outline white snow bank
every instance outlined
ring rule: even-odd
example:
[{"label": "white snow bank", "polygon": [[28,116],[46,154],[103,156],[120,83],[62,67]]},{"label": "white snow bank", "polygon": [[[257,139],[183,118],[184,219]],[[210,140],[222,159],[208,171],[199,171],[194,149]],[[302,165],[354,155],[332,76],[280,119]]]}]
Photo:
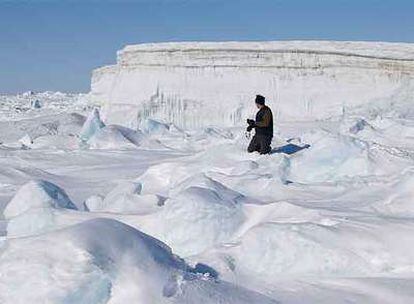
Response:
[{"label": "white snow bank", "polygon": [[6,145],[11,147],[24,145],[33,149],[41,148],[46,149],[55,146],[58,148],[73,149],[77,149],[78,145],[76,139],[85,121],[85,116],[75,113],[59,113],[61,114],[45,115],[41,117],[24,119],[10,122],[11,121],[4,122],[0,121],[0,140]]},{"label": "white snow bank", "polygon": [[[135,303],[139,304],[156,303],[202,303],[244,304],[259,303],[268,304],[277,302],[262,295],[220,280],[214,280],[202,274],[195,274],[196,270],[185,264],[183,260],[172,254],[170,248],[157,240],[131,227],[114,220],[106,219],[95,219],[55,232],[30,238],[10,240],[0,262],[2,273],[0,277],[0,303],[26,303],[30,302],[64,304],[70,303],[85,304],[112,303]],[[35,270],[36,276],[32,275]]]},{"label": "white snow bank", "polygon": [[68,113],[70,114],[64,116],[61,118],[59,118],[59,123],[57,127],[57,134],[60,135],[65,135],[74,136],[79,134],[79,133],[82,129],[86,120],[85,116],[82,115],[77,113]]},{"label": "white snow bank", "polygon": [[204,173],[198,173],[200,174],[195,174],[179,183],[170,191],[170,195],[174,196],[178,194],[182,191],[191,187],[197,187],[201,188],[210,189],[217,193],[217,194],[221,200],[232,201],[237,204],[238,203],[242,203],[249,202],[249,199],[240,193],[230,189],[217,181],[209,177]]},{"label": "white snow bank", "polygon": [[76,205],[70,200],[65,191],[56,185],[41,179],[40,181],[32,181],[22,186],[5,208],[4,215],[8,221],[7,226],[7,236],[14,236],[28,235],[45,231],[53,227],[55,215],[54,210],[59,209],[68,209],[77,210]]},{"label": "white snow bank", "polygon": [[[342,131],[345,135],[351,133],[351,135],[371,143],[375,143],[386,146],[391,146],[409,149],[413,149],[412,139],[414,138],[414,124],[412,120],[402,119],[394,119],[378,116],[374,116],[374,118],[366,119],[359,117],[346,120],[342,123]],[[349,132],[345,131],[349,125]],[[409,112],[408,108],[405,112]]]},{"label": "white snow bank", "polygon": [[53,209],[41,208],[34,208],[36,209],[31,209],[20,215],[7,220],[7,237],[23,237],[46,232],[55,228],[57,223],[56,218],[56,214]]},{"label": "white snow bank", "polygon": [[321,132],[315,136],[311,143],[311,147],[304,153],[299,155],[289,161],[288,178],[294,181],[301,182],[311,182],[334,181],[341,179],[351,178],[360,175],[360,176],[374,174],[376,169],[369,155],[369,146],[363,142],[349,137],[335,136]]},{"label": "white snow bank", "polygon": [[189,164],[185,166],[178,162],[163,162],[163,163],[152,166],[147,169],[145,173],[140,176],[137,180],[139,182],[143,185],[142,194],[157,194],[161,195],[168,196],[169,190],[182,180],[192,175],[192,172],[189,172]]},{"label": "white snow bank", "polygon": [[220,193],[208,188],[191,186],[166,201],[162,210],[159,214],[161,228],[159,233],[159,237],[168,244],[173,247],[176,252],[181,255],[186,256],[197,254],[210,247],[221,242],[229,240],[244,220],[244,216],[241,206],[229,199],[220,195]]},{"label": "white snow bank", "polygon": [[171,124],[164,123],[153,119],[145,119],[140,125],[140,129],[144,132],[148,134],[155,134],[162,135],[167,133],[170,129]]},{"label": "white snow bank", "polygon": [[100,211],[103,205],[103,200],[104,198],[100,195],[92,195],[85,200],[84,204],[86,207],[88,211]]},{"label": "white snow bank", "polygon": [[79,113],[84,114],[85,111],[89,111],[93,106],[88,94],[75,94],[55,92],[48,92],[36,93],[32,92],[27,94],[9,95],[0,95],[0,121],[19,121],[23,119],[33,119],[34,117],[39,118],[45,115],[49,116],[53,115],[55,116],[64,113],[76,112]]},{"label": "white snow bank", "polygon": [[87,143],[90,148],[95,149],[130,149],[141,145],[145,140],[144,136],[142,132],[133,130],[119,125],[105,125],[101,119],[98,109],[95,108],[89,115],[83,126],[79,136],[83,142]]},{"label": "white snow bank", "polygon": [[385,199],[385,200],[374,205],[373,208],[381,213],[395,216],[408,217],[414,217],[414,173],[409,171],[397,182],[391,185],[392,192]]},{"label": "white snow bank", "polygon": [[99,196],[91,196],[85,203],[90,211],[108,212],[113,213],[142,215],[152,213],[158,211],[164,199],[156,195],[148,194],[141,195],[142,185],[136,182],[121,182],[103,198]]},{"label": "white snow bank", "polygon": [[33,145],[33,141],[31,137],[27,134],[24,136],[20,139],[19,138],[19,143],[21,143],[23,149],[24,148],[29,148]]},{"label": "white snow bank", "polygon": [[[408,244],[413,241],[413,226],[404,221],[397,221],[384,224],[380,221],[363,219],[365,220],[348,222],[343,220],[333,226],[317,224],[307,222],[291,223],[264,222],[254,227],[244,234],[240,243],[228,249],[223,249],[223,253],[231,256],[235,267],[240,274],[258,278],[264,281],[277,282],[275,278],[281,275],[285,277],[303,275],[312,276],[379,276],[385,273],[411,273],[414,260],[414,253],[408,253]],[[396,233],[399,237],[395,238]]]},{"label": "white snow bank", "polygon": [[37,208],[42,208],[47,209],[51,208],[60,209],[58,208],[72,209],[76,210],[77,208],[75,204],[71,202],[65,191],[58,186],[47,181],[41,180],[39,181],[32,181],[22,186],[5,208],[4,212],[4,216],[9,219],[22,214],[30,209]]},{"label": "white snow bank", "polygon": [[128,140],[116,126],[110,125],[97,130],[89,140],[88,143],[89,147],[93,149],[132,149],[137,147],[132,142]]},{"label": "white snow bank", "polygon": [[291,203],[280,201],[281,202],[260,205],[256,204],[253,205],[249,204],[243,206],[244,212],[249,215],[242,230],[242,234],[252,227],[259,225],[264,222],[281,223],[313,223],[325,226],[333,226],[339,223],[338,221],[329,217],[330,213],[323,210],[305,208]]}]

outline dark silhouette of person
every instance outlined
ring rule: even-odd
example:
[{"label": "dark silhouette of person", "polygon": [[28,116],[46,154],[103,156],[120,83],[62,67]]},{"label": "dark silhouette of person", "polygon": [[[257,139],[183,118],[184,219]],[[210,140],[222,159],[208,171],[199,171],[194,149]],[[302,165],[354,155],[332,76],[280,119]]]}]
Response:
[{"label": "dark silhouette of person", "polygon": [[256,106],[259,110],[256,115],[256,120],[247,119],[248,126],[247,131],[249,132],[253,129],[255,129],[255,134],[252,139],[247,149],[249,153],[257,151],[261,154],[266,154],[270,153],[271,149],[270,145],[273,137],[273,117],[271,109],[265,105],[265,96],[257,95],[255,99]]}]

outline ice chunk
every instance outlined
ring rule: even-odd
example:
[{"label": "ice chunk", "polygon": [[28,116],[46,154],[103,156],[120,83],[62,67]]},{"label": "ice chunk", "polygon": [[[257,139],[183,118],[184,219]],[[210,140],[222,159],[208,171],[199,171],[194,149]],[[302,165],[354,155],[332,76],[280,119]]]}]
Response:
[{"label": "ice chunk", "polygon": [[229,130],[222,129],[217,127],[208,127],[204,129],[204,133],[209,136],[218,137],[216,138],[232,139],[234,138],[234,134]]},{"label": "ice chunk", "polygon": [[137,180],[142,183],[143,187],[142,194],[158,194],[168,196],[169,190],[182,180],[183,180],[191,176],[193,174],[189,170],[190,163],[186,166],[185,166],[178,162],[165,162],[152,166],[143,174]]},{"label": "ice chunk", "polygon": [[8,219],[7,226],[7,237],[16,237],[27,236],[44,232],[53,229],[56,223],[54,210],[50,208],[34,208],[28,210],[24,213],[12,218]]},{"label": "ice chunk", "polygon": [[[290,274],[294,273],[299,274],[319,274],[323,273],[334,274],[338,272],[342,273],[365,272],[369,267],[366,261],[362,258],[348,252],[345,241],[340,248],[335,248],[335,244],[330,241],[337,235],[329,229],[321,226],[307,223],[293,224],[265,223],[256,226],[243,236],[240,247],[236,249],[236,267],[241,267],[240,271],[253,272],[257,275],[261,275],[265,279],[278,274]],[[344,241],[343,237],[340,238]]]},{"label": "ice chunk", "polygon": [[164,123],[163,122],[152,119],[146,119],[141,123],[140,128],[142,131],[148,134],[163,134],[167,133],[170,129],[170,124]]},{"label": "ice chunk", "polygon": [[86,203],[88,207],[91,211],[100,211],[124,214],[148,214],[159,210],[159,206],[163,203],[163,198],[156,195],[149,194],[145,195],[141,195],[142,185],[137,182],[122,182],[115,187],[103,200],[99,197],[94,196],[88,199]]},{"label": "ice chunk", "polygon": [[8,219],[25,213],[27,210],[35,208],[53,208],[60,209],[58,208],[72,209],[76,210],[77,208],[75,204],[71,201],[65,191],[58,186],[50,182],[42,180],[37,181],[31,181],[22,186],[5,208],[4,213],[5,218]]},{"label": "ice chunk", "polygon": [[193,186],[186,189],[165,202],[165,205],[159,215],[162,226],[160,238],[173,247],[177,253],[186,256],[196,254],[222,241],[230,239],[237,229],[244,222],[244,216],[240,205],[224,197],[221,197],[216,191],[201,187]]},{"label": "ice chunk", "polygon": [[135,142],[130,141],[127,137],[126,138],[118,127],[113,125],[109,125],[101,128],[97,130],[90,138],[88,142],[89,147],[95,149],[131,149],[136,148],[135,143],[138,143],[137,137],[128,136]]},{"label": "ice chunk", "polygon": [[6,207],[4,211],[4,217],[8,220],[7,231],[7,236],[19,236],[42,232],[48,230],[54,226],[55,210],[62,209],[77,209],[76,205],[71,202],[65,191],[56,185],[46,181],[41,180],[39,181],[32,181],[22,186]]},{"label": "ice chunk", "polygon": [[361,131],[367,126],[369,125],[366,120],[363,119],[359,119],[354,125],[350,127],[349,132],[353,134],[356,134]]},{"label": "ice chunk", "polygon": [[315,143],[311,144],[311,148],[307,149],[305,153],[301,154],[294,158],[290,159],[290,167],[286,177],[293,181],[310,182],[333,181],[349,178],[360,175],[367,175],[372,173],[376,169],[372,165],[372,160],[369,156],[368,152],[369,148],[367,144],[349,137],[344,136],[319,133],[314,138]]},{"label": "ice chunk", "polygon": [[35,109],[39,109],[41,108],[41,104],[39,100],[37,99],[33,100],[31,102],[31,108]]},{"label": "ice chunk", "polygon": [[119,125],[115,125],[110,127],[115,128],[125,137],[125,138],[133,144],[137,146],[140,146],[145,140],[146,139],[144,135],[141,131],[137,131],[129,128],[127,128]]},{"label": "ice chunk", "polygon": [[94,195],[85,200],[84,204],[89,211],[98,211],[102,210],[103,206],[103,197],[99,195]]},{"label": "ice chunk", "polygon": [[26,134],[26,135],[22,137],[19,141],[20,144],[21,142],[22,148],[26,149],[31,147],[33,144],[33,139],[29,136],[31,135]]},{"label": "ice chunk", "polygon": [[147,195],[130,194],[128,195],[126,194],[119,197],[114,201],[107,205],[105,205],[102,211],[123,214],[130,214],[141,215],[153,213],[159,211],[163,201],[163,198],[156,195],[147,194]]},{"label": "ice chunk", "polygon": [[115,201],[118,197],[127,194],[140,194],[142,190],[142,184],[137,182],[129,182],[125,181],[127,182],[122,182],[117,185],[112,191],[107,194],[104,200],[104,204],[107,204],[111,202],[111,201]]},{"label": "ice chunk", "polygon": [[34,95],[35,93],[33,91],[29,90],[30,91],[27,91],[23,93],[22,94],[23,97],[29,97]]},{"label": "ice chunk", "polygon": [[197,187],[209,189],[214,190],[221,199],[236,202],[234,203],[246,202],[246,197],[240,193],[228,188],[222,184],[213,179],[209,177],[204,173],[200,173],[192,176],[186,179],[174,187],[171,191],[171,195],[178,194],[179,192],[191,187]]},{"label": "ice chunk", "polygon": [[81,130],[80,134],[80,138],[84,141],[88,141],[98,130],[102,129],[105,125],[101,119],[100,120],[100,115],[98,109],[94,108],[87,118]]}]

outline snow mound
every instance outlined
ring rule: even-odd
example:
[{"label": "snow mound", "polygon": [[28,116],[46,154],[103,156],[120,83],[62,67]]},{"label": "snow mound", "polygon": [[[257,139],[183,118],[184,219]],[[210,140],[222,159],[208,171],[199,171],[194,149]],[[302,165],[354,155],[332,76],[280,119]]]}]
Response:
[{"label": "snow mound", "polygon": [[314,223],[325,226],[335,226],[338,222],[323,213],[321,210],[306,208],[286,202],[280,202],[261,205],[244,205],[245,214],[249,214],[249,220],[246,224],[247,228],[255,226],[263,222],[282,223]]},{"label": "snow mound", "polygon": [[48,148],[52,146],[59,148],[77,149],[79,147],[78,142],[76,139],[85,121],[85,117],[83,115],[75,113],[60,113],[62,114],[46,115],[40,117],[24,119],[10,122],[9,121],[5,122],[0,121],[0,129],[1,139],[5,145],[12,147],[18,147],[22,144],[33,149],[42,148]]},{"label": "snow mound", "polygon": [[124,214],[129,214],[142,215],[152,213],[158,211],[163,202],[162,198],[156,195],[149,194],[145,195],[141,195],[142,185],[137,182],[121,182],[110,192],[104,198],[95,195],[87,199],[85,203],[90,211],[98,212],[106,212]]},{"label": "snow mound", "polygon": [[159,211],[160,207],[163,203],[163,198],[156,195],[149,194],[145,195],[129,194],[123,194],[114,201],[108,205],[103,208],[102,211],[116,213],[125,214],[144,215],[152,213]]},{"label": "snow mound", "polygon": [[24,148],[29,148],[33,145],[33,141],[31,137],[27,134],[24,136],[20,139],[19,138],[19,143],[21,143],[23,149]]},{"label": "snow mound", "polygon": [[[5,303],[54,303],[58,304],[71,303],[135,303],[139,304],[156,303],[202,303],[247,304],[253,303],[274,304],[276,301],[255,292],[197,273],[197,269],[191,268],[180,258],[172,254],[171,249],[159,241],[131,227],[112,219],[93,219],[59,231],[31,238],[11,240],[0,260],[0,268],[3,274],[0,278],[0,302]],[[31,271],[36,271],[36,277],[31,276]]]},{"label": "snow mound", "polygon": [[409,173],[402,177],[401,180],[391,186],[392,187],[392,191],[385,200],[374,205],[373,208],[381,213],[395,216],[408,217],[414,217],[414,176],[413,172],[409,172]]},{"label": "snow mound", "polygon": [[151,149],[162,149],[185,150],[189,147],[185,139],[188,135],[181,129],[177,127],[171,123],[167,123],[153,119],[146,119],[141,122],[139,127],[145,137],[141,144],[142,148]]},{"label": "snow mound", "polygon": [[206,135],[218,138],[228,139],[232,139],[234,138],[234,134],[230,131],[228,130],[224,130],[220,128],[216,127],[208,127],[203,130],[203,131]]},{"label": "snow mound", "polygon": [[221,196],[219,193],[211,189],[194,186],[191,186],[166,201],[162,210],[159,214],[161,226],[160,238],[175,249],[177,253],[186,256],[197,254],[210,247],[221,242],[229,240],[243,222],[244,216],[241,206],[229,199]]},{"label": "snow mound", "polygon": [[349,132],[353,133],[351,134],[356,134],[361,131],[365,129],[366,127],[370,127],[369,123],[365,120],[364,119],[360,119],[356,121],[354,125],[349,128]]},{"label": "snow mound", "polygon": [[85,116],[82,115],[77,113],[70,113],[66,115],[59,119],[59,123],[57,126],[57,134],[60,135],[66,135],[73,136],[77,135],[81,131],[86,120]]},{"label": "snow mound", "polygon": [[[264,222],[253,227],[242,237],[240,243],[231,248],[223,251],[233,257],[235,267],[241,274],[261,278],[265,281],[271,281],[279,275],[288,276],[312,275],[319,276],[373,276],[382,274],[389,271],[394,272],[411,272],[414,253],[404,254],[408,246],[384,231],[401,231],[402,223],[395,222],[386,224],[373,220],[369,224],[360,222],[342,222],[334,226],[306,222],[290,223]],[[406,241],[412,239],[412,227],[404,225],[405,232],[400,233],[400,237]],[[364,229],[359,228],[363,225]]]},{"label": "snow mound", "polygon": [[70,200],[65,191],[56,185],[41,179],[40,181],[32,181],[22,186],[5,208],[4,215],[8,221],[7,226],[7,236],[14,236],[28,235],[45,231],[53,227],[54,223],[55,214],[54,210],[61,209],[68,209],[77,210],[76,205]]},{"label": "snow mound", "polygon": [[[121,128],[115,125],[108,125],[98,130],[92,135],[88,141],[89,147],[93,149],[134,149],[139,143],[139,133],[134,134],[132,130],[128,133],[125,132],[125,128]],[[127,133],[127,136],[123,135]]]},{"label": "snow mound", "polygon": [[49,92],[37,93],[31,92],[31,94],[5,95],[0,95],[0,121],[18,121],[26,119],[40,118],[45,115],[49,116],[53,115],[55,116],[63,113],[76,112],[84,114],[85,112],[90,110],[93,106],[90,101],[89,94],[66,94],[54,92]]},{"label": "snow mound", "polygon": [[221,200],[229,201],[233,201],[235,203],[243,203],[248,202],[248,198],[238,192],[228,188],[219,182],[209,177],[204,173],[199,173],[188,178],[184,180],[173,188],[171,192],[170,192],[172,196],[191,187],[197,187],[201,188],[210,189],[214,191],[218,195]]},{"label": "snow mound", "polygon": [[77,206],[71,201],[65,191],[58,186],[48,181],[41,180],[39,181],[31,181],[22,186],[5,208],[4,213],[5,218],[8,219],[25,213],[27,210],[35,208],[42,208],[46,209],[51,208],[58,209],[60,208],[77,210]]},{"label": "snow mound", "polygon": [[140,128],[144,133],[161,135],[166,134],[170,131],[171,125],[172,124],[163,123],[163,122],[152,119],[146,119],[140,124]]},{"label": "snow mound", "polygon": [[146,170],[147,171],[136,180],[143,184],[142,194],[157,194],[161,195],[168,196],[170,190],[183,180],[191,176],[192,174],[189,169],[189,165],[185,166],[178,162],[166,162],[152,166]]},{"label": "snow mound", "polygon": [[100,195],[93,195],[89,197],[84,201],[84,204],[86,207],[88,211],[98,211],[102,209],[103,205],[103,200],[104,198]]},{"label": "snow mound", "polygon": [[133,130],[122,126],[116,125],[115,125],[111,127],[113,127],[117,129],[125,138],[133,144],[137,146],[141,145],[146,139],[146,138],[142,132]]},{"label": "snow mound", "polygon": [[289,160],[288,178],[294,181],[310,183],[315,182],[335,181],[352,177],[372,174],[375,167],[369,156],[369,146],[364,142],[345,136],[336,136],[329,134],[323,134],[323,132],[317,135],[317,139],[314,138],[310,148],[305,153],[301,154],[296,157]]},{"label": "snow mound", "polygon": [[[304,223],[293,225],[287,224],[267,223],[256,226],[243,236],[240,248],[237,248],[236,261],[238,267],[243,268],[247,272],[252,272],[266,277],[271,275],[281,274],[285,275],[295,273],[318,274],[326,272],[331,273],[348,271],[352,268],[357,268],[362,269],[366,268],[363,262],[359,259],[347,255],[345,250],[335,249],[333,244],[331,245],[324,242],[321,236],[323,234],[330,235],[329,230],[316,225]],[[331,235],[329,239],[333,239]],[[260,264],[256,262],[260,260]]]},{"label": "snow mound", "polygon": [[360,139],[368,142],[372,142],[383,145],[388,146],[405,147],[403,148],[413,149],[412,139],[414,138],[414,125],[411,120],[397,119],[392,119],[378,115],[370,119],[364,119],[362,118],[345,120],[342,124],[342,133],[347,135],[346,129],[349,125],[349,132],[352,136],[356,136]]}]

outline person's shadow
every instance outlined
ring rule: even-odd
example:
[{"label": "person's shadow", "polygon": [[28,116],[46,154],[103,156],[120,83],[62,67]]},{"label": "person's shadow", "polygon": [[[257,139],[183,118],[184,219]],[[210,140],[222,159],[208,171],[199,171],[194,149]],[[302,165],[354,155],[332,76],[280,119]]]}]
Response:
[{"label": "person's shadow", "polygon": [[303,145],[305,146],[300,146],[293,144],[289,143],[289,144],[280,147],[274,148],[272,149],[269,154],[283,153],[286,154],[290,155],[302,150],[305,149],[309,148],[310,146],[309,144]]}]

